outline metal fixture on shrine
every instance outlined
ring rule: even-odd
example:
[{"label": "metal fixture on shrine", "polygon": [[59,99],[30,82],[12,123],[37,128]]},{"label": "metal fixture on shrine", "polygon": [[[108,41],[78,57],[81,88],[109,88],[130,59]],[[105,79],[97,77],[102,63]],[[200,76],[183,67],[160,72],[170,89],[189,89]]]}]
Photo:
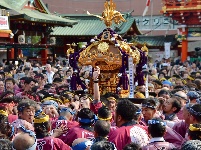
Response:
[{"label": "metal fixture on shrine", "polygon": [[[116,6],[113,0],[105,1],[104,8],[105,8],[101,16],[91,14],[87,12],[88,15],[92,15],[97,17],[101,19],[105,23],[106,27],[100,34],[91,39],[89,43],[81,48],[78,52],[71,53],[69,59],[70,64],[74,72],[71,79],[71,90],[77,90],[79,84],[83,90],[89,89],[89,93],[93,93],[93,85],[91,81],[88,87],[81,79],[80,76],[80,71],[83,66],[91,66],[91,69],[99,65],[101,72],[99,83],[101,94],[105,94],[107,92],[114,92],[118,93],[122,97],[128,97],[129,92],[136,82],[138,82],[138,85],[143,85],[144,83],[142,68],[147,62],[147,55],[148,49],[144,45],[142,49],[139,49],[132,44],[127,42],[111,28],[112,23],[118,24],[126,21],[122,14],[116,10]],[[129,60],[132,60],[131,67],[129,69]],[[73,52],[72,48],[69,48],[68,52]],[[129,75],[133,72],[133,76]]]}]

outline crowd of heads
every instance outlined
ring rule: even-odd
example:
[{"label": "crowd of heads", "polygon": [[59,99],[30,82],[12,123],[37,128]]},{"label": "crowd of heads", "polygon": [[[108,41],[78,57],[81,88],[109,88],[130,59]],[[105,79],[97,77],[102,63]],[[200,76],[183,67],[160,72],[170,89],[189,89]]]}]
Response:
[{"label": "crowd of heads", "polygon": [[[11,63],[0,64],[0,149],[32,150],[36,149],[38,150],[46,146],[53,149],[94,150],[137,150],[154,149],[153,146],[163,148],[169,146],[169,149],[198,149],[201,138],[201,81],[200,62],[191,63],[187,62],[182,63],[178,62],[175,63],[161,62],[150,63],[148,69],[144,73],[144,79],[148,84],[140,86],[136,85],[135,91],[133,99],[124,98],[120,100],[120,94],[108,92],[104,95],[100,95],[98,78],[94,78],[87,66],[79,72],[81,81],[88,87],[88,91],[94,90],[93,96],[85,92],[80,85],[76,85],[78,90],[74,91],[71,90],[71,78],[73,74],[73,69],[65,63],[57,60],[55,64],[49,59],[48,64],[44,66],[38,62],[34,61],[21,62],[17,66]],[[90,85],[88,81],[94,84],[93,89],[89,89]],[[153,140],[157,140],[164,143],[159,144]],[[148,87],[149,97],[145,92]],[[51,148],[51,141],[56,144]],[[171,141],[168,136],[173,135]]]}]

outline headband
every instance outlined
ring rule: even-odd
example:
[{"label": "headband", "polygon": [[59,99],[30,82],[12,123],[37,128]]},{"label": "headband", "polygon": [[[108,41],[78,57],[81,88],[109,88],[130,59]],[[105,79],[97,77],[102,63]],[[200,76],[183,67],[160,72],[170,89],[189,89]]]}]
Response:
[{"label": "headband", "polygon": [[78,116],[78,121],[82,123],[93,123],[98,120],[98,117],[95,115],[94,114],[92,119],[86,118],[79,118]]},{"label": "headband", "polygon": [[190,124],[189,129],[191,131],[201,131],[201,128],[194,127],[193,124]]},{"label": "headband", "polygon": [[72,115],[74,115],[76,113],[74,112],[70,109],[66,107],[64,108],[63,107],[60,111],[60,113],[63,112],[68,112]]},{"label": "headband", "polygon": [[0,114],[8,117],[8,113],[5,111],[4,110],[0,110]]},{"label": "headband", "polygon": [[63,103],[67,103],[71,101],[68,99],[64,99]]},{"label": "headband", "polygon": [[46,97],[46,98],[42,100],[42,102],[49,101],[50,100],[61,103],[62,104],[64,103],[59,99],[52,97]]},{"label": "headband", "polygon": [[187,99],[186,98],[179,95],[179,94],[175,94],[173,95],[183,99],[187,101]]},{"label": "headband", "polygon": [[166,124],[167,123],[156,120],[148,120],[148,124],[151,125],[155,124],[159,124],[163,126],[166,126]]},{"label": "headband", "polygon": [[2,107],[5,107],[9,104],[7,103],[0,103],[1,108]]},{"label": "headband", "polygon": [[45,117],[37,119],[37,118],[34,119],[34,123],[42,123],[50,121],[49,120],[49,116],[47,115],[45,115]]},{"label": "headband", "polygon": [[141,114],[142,112],[141,108],[140,110],[139,108],[136,112],[137,115]]},{"label": "headband", "polygon": [[112,119],[112,114],[110,117],[106,118],[102,118],[98,116],[97,116],[99,120],[102,120],[107,121]]},{"label": "headband", "polygon": [[40,109],[36,111],[34,117],[35,117],[39,116],[42,112],[42,109]]},{"label": "headband", "polygon": [[172,83],[170,81],[166,80],[162,82],[163,85],[167,85],[172,86]]},{"label": "headband", "polygon": [[[29,134],[32,138],[33,136],[35,140],[35,142],[32,146],[25,150],[35,150],[37,145],[37,143],[36,136],[34,132],[25,128],[25,127],[21,125],[19,128],[20,129],[25,133]],[[12,144],[12,149],[15,150],[16,150],[13,146],[15,145]]]},{"label": "headband", "polygon": [[201,116],[201,112],[197,112],[191,107],[194,105],[190,106],[188,105],[190,104],[186,104],[186,109],[192,114],[196,116]]},{"label": "headband", "polygon": [[108,97],[107,100],[112,100],[117,101],[114,97]]},{"label": "headband", "polygon": [[87,147],[92,145],[94,143],[91,141],[85,141],[80,143],[79,143],[73,146],[72,147],[73,150],[80,150],[88,148]]},{"label": "headband", "polygon": [[145,103],[147,104],[142,104],[142,107],[145,107],[149,108],[156,109],[156,106],[150,104],[150,102]]},{"label": "headband", "polygon": [[55,107],[57,110],[58,108],[58,103],[56,101],[52,100],[46,100],[48,101],[44,101],[42,105],[44,106],[51,105]]}]

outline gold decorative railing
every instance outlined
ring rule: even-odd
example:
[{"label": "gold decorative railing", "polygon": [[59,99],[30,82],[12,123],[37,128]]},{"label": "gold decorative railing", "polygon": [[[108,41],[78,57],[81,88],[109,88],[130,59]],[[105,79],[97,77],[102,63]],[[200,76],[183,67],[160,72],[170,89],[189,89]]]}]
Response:
[{"label": "gold decorative railing", "polygon": [[190,7],[194,6],[201,5],[201,0],[162,0],[163,6],[172,7],[182,7],[180,6],[186,7]]}]

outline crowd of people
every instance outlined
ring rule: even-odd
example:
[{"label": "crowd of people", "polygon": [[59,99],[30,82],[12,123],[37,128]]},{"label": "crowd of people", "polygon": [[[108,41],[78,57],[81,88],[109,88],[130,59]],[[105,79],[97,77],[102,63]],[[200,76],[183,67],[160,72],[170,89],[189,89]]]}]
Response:
[{"label": "crowd of people", "polygon": [[[75,150],[173,150],[196,150],[201,149],[201,70],[201,62],[187,62],[182,63],[179,61],[169,63],[164,60],[160,62],[150,63],[144,72],[144,76],[148,81],[148,85],[136,86],[134,98],[132,100],[128,98],[121,99],[117,93],[106,92],[103,96],[99,90],[99,84],[101,75],[101,71],[99,67],[94,68],[92,73],[86,66],[82,68],[79,73],[84,84],[90,89],[89,82],[93,82],[93,95],[91,95],[77,86],[78,91],[72,91],[70,82],[74,70],[64,62],[57,60],[55,64],[50,60],[44,67],[40,62],[32,61],[21,62],[17,65],[11,62],[3,62],[0,66],[0,150]],[[145,97],[146,86],[148,86],[149,96]],[[136,104],[135,100],[141,101],[141,104]]]}]

